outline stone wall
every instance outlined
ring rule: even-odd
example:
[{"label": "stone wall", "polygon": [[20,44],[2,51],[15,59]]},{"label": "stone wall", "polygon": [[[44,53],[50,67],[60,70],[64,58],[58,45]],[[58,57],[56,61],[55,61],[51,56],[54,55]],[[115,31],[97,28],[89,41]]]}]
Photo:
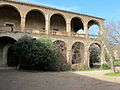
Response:
[{"label": "stone wall", "polygon": [[[67,11],[57,9],[45,6],[32,4],[28,3],[20,2],[18,1],[0,0],[0,25],[3,24],[7,22],[13,24],[14,24],[14,30],[18,30],[20,32],[14,33],[16,32],[8,32],[0,33],[0,37],[7,36],[17,40],[21,37],[25,35],[28,35],[32,37],[36,37],[43,36],[51,38],[53,42],[58,40],[62,41],[66,44],[66,48],[59,45],[61,49],[60,50],[66,58],[68,64],[72,65],[72,58],[74,54],[77,50],[78,54],[75,55],[79,57],[80,58],[77,58],[79,62],[81,62],[82,63],[77,66],[82,67],[80,66],[84,67],[89,68],[89,48],[91,44],[95,43],[99,43],[99,44],[101,47],[101,64],[103,64],[104,60],[104,42],[100,42],[104,39],[104,34],[105,30],[104,25],[104,19],[92,16],[85,15]],[[96,37],[91,39],[89,38],[88,31],[89,26],[93,24],[98,24],[100,28],[100,36],[96,38]],[[78,48],[79,49],[72,50],[73,45],[76,43],[77,42],[83,43],[84,48],[83,49],[80,45]],[[32,30],[37,30],[37,29],[41,30],[45,30],[45,35],[41,35],[41,33],[37,32],[35,35],[31,30],[32,27]],[[84,34],[82,38],[80,34],[74,34],[73,33],[74,30],[74,33],[79,29],[84,29]],[[51,30],[59,31],[58,33],[50,34]],[[26,29],[28,29],[28,31],[30,27],[30,33],[31,34],[26,33]],[[92,24],[88,23],[88,22],[92,21]],[[62,33],[62,31],[64,31],[67,33]],[[77,19],[77,20],[75,19],[75,21],[73,18],[78,18]],[[64,48],[63,52],[62,49],[62,48]],[[74,20],[74,21],[72,23],[72,20]],[[74,22],[74,25],[72,24]],[[79,26],[78,24],[79,21]],[[4,30],[6,29],[1,29]],[[9,6],[9,10],[8,8]]]}]

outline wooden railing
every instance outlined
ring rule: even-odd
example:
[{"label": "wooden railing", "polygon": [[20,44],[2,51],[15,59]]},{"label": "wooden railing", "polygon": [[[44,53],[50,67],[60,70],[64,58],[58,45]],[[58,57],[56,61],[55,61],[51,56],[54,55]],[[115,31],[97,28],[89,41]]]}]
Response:
[{"label": "wooden railing", "polygon": [[[49,35],[63,36],[71,36],[81,38],[86,38],[86,34],[81,34],[73,33],[72,31],[71,35],[67,32],[63,31],[59,31],[51,30],[50,31]],[[39,34],[43,35],[47,35],[47,31],[42,29],[40,30],[41,29],[37,29],[25,28],[25,32],[28,33]],[[0,26],[0,30],[2,31],[9,32],[21,32],[21,30],[17,28],[10,27],[4,26]],[[97,39],[100,37],[97,35],[90,35],[89,33],[88,38],[93,39]]]}]

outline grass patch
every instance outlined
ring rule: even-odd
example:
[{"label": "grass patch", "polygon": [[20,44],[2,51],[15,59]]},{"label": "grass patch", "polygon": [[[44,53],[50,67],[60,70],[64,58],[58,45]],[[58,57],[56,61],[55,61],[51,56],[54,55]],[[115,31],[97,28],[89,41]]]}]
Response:
[{"label": "grass patch", "polygon": [[120,73],[107,73],[104,75],[111,76],[120,76]]}]

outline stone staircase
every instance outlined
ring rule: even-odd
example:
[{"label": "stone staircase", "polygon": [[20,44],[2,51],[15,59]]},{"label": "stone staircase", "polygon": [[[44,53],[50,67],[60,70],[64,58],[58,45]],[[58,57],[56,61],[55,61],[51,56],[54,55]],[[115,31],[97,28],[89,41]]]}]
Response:
[{"label": "stone staircase", "polygon": [[10,67],[4,66],[0,66],[0,70],[7,70],[14,69],[18,69],[15,67]]}]

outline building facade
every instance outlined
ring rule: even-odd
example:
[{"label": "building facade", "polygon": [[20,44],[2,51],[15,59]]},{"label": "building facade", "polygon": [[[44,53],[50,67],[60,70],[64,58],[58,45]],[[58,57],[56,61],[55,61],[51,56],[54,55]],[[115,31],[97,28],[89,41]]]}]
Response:
[{"label": "building facade", "polygon": [[[51,38],[51,39],[59,49],[66,61],[68,63],[74,68],[90,68],[89,49],[92,44],[97,44],[100,48],[100,57],[101,63],[102,65],[105,61],[104,52],[104,41],[103,43],[105,29],[104,24],[104,19],[96,17],[86,15],[67,11],[61,10],[54,8],[46,6],[33,4],[31,3],[27,3],[18,1],[4,0],[0,0],[0,43],[0,66],[4,66],[7,65],[8,61],[8,56],[10,46],[16,41],[20,38],[25,35],[28,35],[35,38],[42,36],[45,36]],[[90,35],[89,32],[89,28],[93,25],[98,25],[99,27],[99,36],[97,35]],[[76,33],[80,30],[83,30],[84,33],[80,34]]]}]

